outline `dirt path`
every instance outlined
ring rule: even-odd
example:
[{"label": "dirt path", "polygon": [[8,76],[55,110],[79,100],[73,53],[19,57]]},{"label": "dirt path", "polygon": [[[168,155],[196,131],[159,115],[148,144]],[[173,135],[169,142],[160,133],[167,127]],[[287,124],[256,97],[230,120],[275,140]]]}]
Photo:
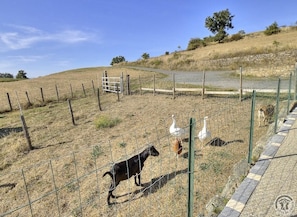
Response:
[{"label": "dirt path", "polygon": [[[239,78],[232,76],[232,71],[210,71],[206,72],[205,85],[210,86],[224,88],[240,88],[240,82]],[[139,67],[131,67],[139,70],[143,70],[161,73],[168,75],[170,75],[164,79],[168,80],[172,80],[172,75],[174,72],[176,82],[181,83],[186,83],[191,84],[202,85],[203,72],[199,72],[177,71],[173,71],[158,69]],[[244,89],[277,89],[278,85],[278,78],[261,78],[252,80],[251,78],[247,79],[243,77],[243,81],[242,85]],[[281,89],[288,89],[289,85],[289,78],[281,78]]]}]

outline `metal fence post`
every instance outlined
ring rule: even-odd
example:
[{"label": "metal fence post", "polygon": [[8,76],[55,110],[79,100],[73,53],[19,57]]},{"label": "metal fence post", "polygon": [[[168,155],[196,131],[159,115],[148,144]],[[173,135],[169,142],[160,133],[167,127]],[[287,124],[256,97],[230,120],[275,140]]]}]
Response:
[{"label": "metal fence post", "polygon": [[173,99],[175,99],[175,87],[176,89],[175,84],[176,86],[175,81],[175,73],[172,74],[173,84]]},{"label": "metal fence post", "polygon": [[9,93],[7,93],[8,105],[9,103],[10,111],[12,111],[13,110],[10,98]]},{"label": "metal fence post", "polygon": [[194,163],[195,155],[194,157],[195,143],[195,128],[196,122],[194,118],[191,118],[190,121],[189,143],[189,148],[188,167],[188,217],[192,217],[193,215],[193,211],[194,193]]},{"label": "metal fence post", "polygon": [[279,105],[279,101],[280,89],[280,85],[281,81],[279,77],[278,82],[278,86],[276,99],[276,103],[275,116],[275,120],[274,133],[276,134],[277,131],[278,121]]},{"label": "metal fence post", "polygon": [[255,100],[256,92],[257,91],[253,90],[252,97],[251,113],[250,122],[250,130],[249,143],[248,160],[249,165],[251,162],[252,154],[253,144],[253,140],[254,124],[254,116],[255,104]]},{"label": "metal fence post", "polygon": [[72,121],[72,124],[75,125],[75,121],[72,108],[71,104],[71,100],[70,99],[66,100],[68,101],[68,105],[71,117]]},{"label": "metal fence post", "polygon": [[297,68],[295,68],[294,73],[294,100],[297,100]]},{"label": "metal fence post", "polygon": [[58,86],[56,84],[55,86],[57,98],[58,103],[59,101],[59,95]]},{"label": "metal fence post", "polygon": [[289,113],[290,108],[288,107],[290,107],[291,93],[291,85],[292,77],[292,73],[290,73],[289,85],[288,94],[287,109],[287,116]]},{"label": "metal fence post", "polygon": [[239,100],[242,101],[243,88],[242,87],[242,67],[240,67],[240,83],[239,96]]},{"label": "metal fence post", "polygon": [[120,81],[120,90],[122,94],[123,96],[124,94],[124,83],[123,76],[123,72],[121,72]]},{"label": "metal fence post", "polygon": [[205,91],[205,71],[203,71],[203,75],[202,86],[202,99],[204,99]]},{"label": "metal fence post", "polygon": [[29,149],[29,150],[33,150],[34,148],[32,145],[30,136],[28,131],[28,127],[27,127],[25,119],[22,113],[20,116],[20,118],[22,123],[22,127],[25,137],[26,138]]}]

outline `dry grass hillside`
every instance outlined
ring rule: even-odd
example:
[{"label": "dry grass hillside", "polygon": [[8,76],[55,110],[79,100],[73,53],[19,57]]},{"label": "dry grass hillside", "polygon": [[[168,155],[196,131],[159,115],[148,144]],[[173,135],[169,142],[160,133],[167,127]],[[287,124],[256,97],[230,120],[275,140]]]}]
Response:
[{"label": "dry grass hillside", "polygon": [[141,65],[151,67],[176,70],[188,70],[192,71],[213,70],[237,70],[241,66],[243,67],[247,75],[256,76],[263,76],[267,77],[272,76],[288,76],[292,70],[297,59],[297,31],[296,27],[286,27],[278,34],[267,36],[262,32],[258,32],[245,35],[243,39],[236,41],[225,43],[208,45],[208,46],[191,51],[178,51],[170,54],[139,61],[125,63],[128,65]]}]

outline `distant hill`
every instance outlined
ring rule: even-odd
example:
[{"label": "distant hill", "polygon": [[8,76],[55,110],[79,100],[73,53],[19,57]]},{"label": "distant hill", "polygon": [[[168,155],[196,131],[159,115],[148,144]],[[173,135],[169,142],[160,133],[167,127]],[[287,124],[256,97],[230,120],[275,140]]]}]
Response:
[{"label": "distant hill", "polygon": [[151,67],[155,68],[177,70],[199,71],[222,70],[237,70],[242,66],[243,72],[248,75],[265,77],[266,76],[288,76],[294,70],[294,66],[297,59],[297,26],[285,27],[281,28],[281,32],[275,35],[267,36],[262,32],[257,32],[244,35],[243,39],[225,43],[215,43],[190,51],[177,51],[170,54],[166,55],[164,50],[164,55],[157,57],[150,58],[146,60],[140,60],[133,62],[122,63],[121,65],[127,65]]}]

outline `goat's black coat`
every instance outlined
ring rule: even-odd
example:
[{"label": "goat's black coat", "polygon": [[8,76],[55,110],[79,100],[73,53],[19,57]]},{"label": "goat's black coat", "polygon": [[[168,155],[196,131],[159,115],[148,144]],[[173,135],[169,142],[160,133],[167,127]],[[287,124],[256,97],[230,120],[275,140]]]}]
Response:
[{"label": "goat's black coat", "polygon": [[[120,181],[128,179],[134,176],[136,186],[141,186],[140,173],[144,165],[145,160],[151,155],[152,156],[157,156],[160,154],[159,153],[152,144],[150,146],[140,153],[132,157],[127,160],[114,164],[110,171],[104,172],[103,177],[108,174],[113,179],[110,186],[107,201],[108,205],[110,205],[110,197],[115,198],[115,197],[112,193],[113,191],[120,182]],[[137,181],[137,176],[138,178],[138,184]]]}]

